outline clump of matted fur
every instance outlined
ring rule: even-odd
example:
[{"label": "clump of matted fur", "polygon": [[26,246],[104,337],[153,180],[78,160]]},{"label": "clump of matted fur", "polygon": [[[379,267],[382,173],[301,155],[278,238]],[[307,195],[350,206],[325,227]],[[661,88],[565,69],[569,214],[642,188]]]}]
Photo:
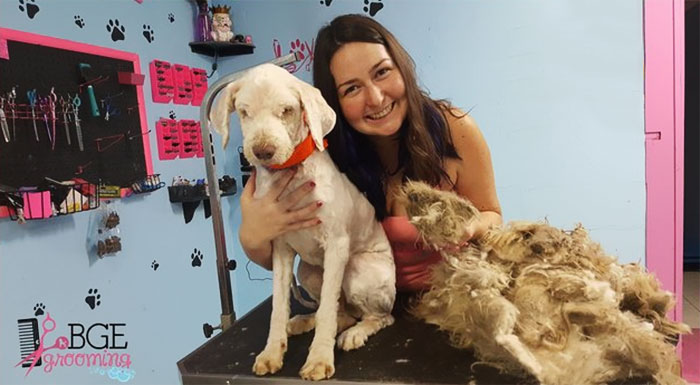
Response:
[{"label": "clump of matted fur", "polygon": [[451,193],[434,189],[423,183],[408,181],[404,187],[410,190],[411,194],[400,194],[398,198],[406,208],[408,216],[413,224],[418,228],[421,236],[426,244],[436,248],[453,243],[457,243],[463,236],[463,231],[471,220],[479,216],[479,211],[468,201],[456,199],[450,199]]},{"label": "clump of matted fur", "polygon": [[[478,243],[458,252],[443,252],[444,262],[434,265],[430,289],[419,298],[412,310],[413,314],[447,331],[456,347],[474,349],[478,358],[513,374],[530,374],[545,384],[598,384],[638,376],[652,376],[659,384],[684,384],[684,380],[674,373],[677,360],[673,346],[668,340],[689,331],[687,325],[670,321],[665,316],[674,303],[672,294],[662,290],[654,277],[635,264],[621,265],[588,237],[586,230],[580,226],[571,231],[563,231],[545,223],[513,222],[504,227],[491,229]],[[410,218],[429,245],[441,245],[459,242],[461,234],[461,228],[478,214],[471,204],[455,194],[435,190],[425,184],[412,182],[405,185],[399,196],[406,206]]]}]

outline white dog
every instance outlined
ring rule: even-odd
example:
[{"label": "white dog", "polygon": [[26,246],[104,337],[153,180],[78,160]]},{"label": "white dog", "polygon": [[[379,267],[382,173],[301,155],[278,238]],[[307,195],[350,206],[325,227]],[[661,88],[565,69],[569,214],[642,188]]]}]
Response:
[{"label": "white dog", "polygon": [[[301,378],[313,380],[329,378],[334,374],[334,349],[336,333],[354,324],[337,338],[340,349],[349,350],[363,346],[367,338],[394,322],[391,311],[395,297],[395,269],[390,246],[381,225],[375,220],[373,207],[344,174],[340,173],[325,149],[323,137],[335,126],[335,113],[326,103],[319,90],[299,80],[282,68],[271,64],[263,64],[252,69],[224,89],[211,115],[213,126],[222,134],[224,146],[228,142],[229,115],[237,110],[241,123],[244,155],[256,169],[256,198],[265,195],[273,183],[283,175],[278,168],[292,160],[308,155],[299,165],[294,178],[289,185],[290,191],[312,179],[317,188],[296,206],[302,207],[320,199],[324,204],[318,215],[323,223],[313,228],[290,232],[273,241],[273,303],[268,340],[264,349],[257,357],[252,371],[259,375],[276,372],[281,368],[289,334],[298,334],[316,328],[307,360],[300,372]],[[293,263],[296,253],[302,257],[297,275],[302,285],[319,304],[316,315],[294,317],[290,320],[289,290],[293,276]]]}]

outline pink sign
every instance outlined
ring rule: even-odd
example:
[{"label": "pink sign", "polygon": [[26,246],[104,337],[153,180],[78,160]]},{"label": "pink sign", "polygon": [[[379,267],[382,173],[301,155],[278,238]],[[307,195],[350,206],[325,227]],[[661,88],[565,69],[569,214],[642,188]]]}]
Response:
[{"label": "pink sign", "polygon": [[9,54],[7,39],[0,38],[0,59],[10,60]]}]

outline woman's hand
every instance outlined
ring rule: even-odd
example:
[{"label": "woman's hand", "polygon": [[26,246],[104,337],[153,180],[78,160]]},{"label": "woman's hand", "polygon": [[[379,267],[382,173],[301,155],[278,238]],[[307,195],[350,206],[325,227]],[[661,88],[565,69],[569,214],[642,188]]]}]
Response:
[{"label": "woman's hand", "polygon": [[295,174],[296,170],[288,170],[273,183],[268,194],[258,198],[254,198],[256,173],[254,171],[244,187],[240,200],[241,214],[242,219],[239,234],[241,244],[251,260],[267,268],[271,268],[271,241],[287,232],[315,226],[322,222],[316,216],[317,210],[322,206],[322,202],[317,201],[298,209],[291,210],[296,205],[314,189],[315,185],[314,181],[308,181],[289,193],[284,194],[287,187]]}]

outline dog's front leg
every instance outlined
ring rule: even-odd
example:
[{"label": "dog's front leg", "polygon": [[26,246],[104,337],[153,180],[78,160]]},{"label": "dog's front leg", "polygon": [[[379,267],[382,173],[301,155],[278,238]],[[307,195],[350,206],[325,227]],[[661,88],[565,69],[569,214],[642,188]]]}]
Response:
[{"label": "dog's front leg", "polygon": [[273,290],[272,309],[268,339],[265,348],[256,358],[252,371],[257,375],[263,375],[276,372],[282,367],[284,354],[287,349],[287,333],[286,329],[290,313],[290,287],[293,270],[293,264],[295,253],[287,244],[280,241],[273,241]]},{"label": "dog's front leg", "polygon": [[309,354],[305,363],[300,372],[301,377],[306,380],[319,380],[330,378],[334,373],[334,354],[335,338],[337,331],[337,315],[344,271],[349,257],[349,240],[346,234],[341,236],[328,237],[334,241],[329,242],[324,254],[323,273],[323,279],[319,306],[316,313],[316,328],[315,335],[309,350]]}]

